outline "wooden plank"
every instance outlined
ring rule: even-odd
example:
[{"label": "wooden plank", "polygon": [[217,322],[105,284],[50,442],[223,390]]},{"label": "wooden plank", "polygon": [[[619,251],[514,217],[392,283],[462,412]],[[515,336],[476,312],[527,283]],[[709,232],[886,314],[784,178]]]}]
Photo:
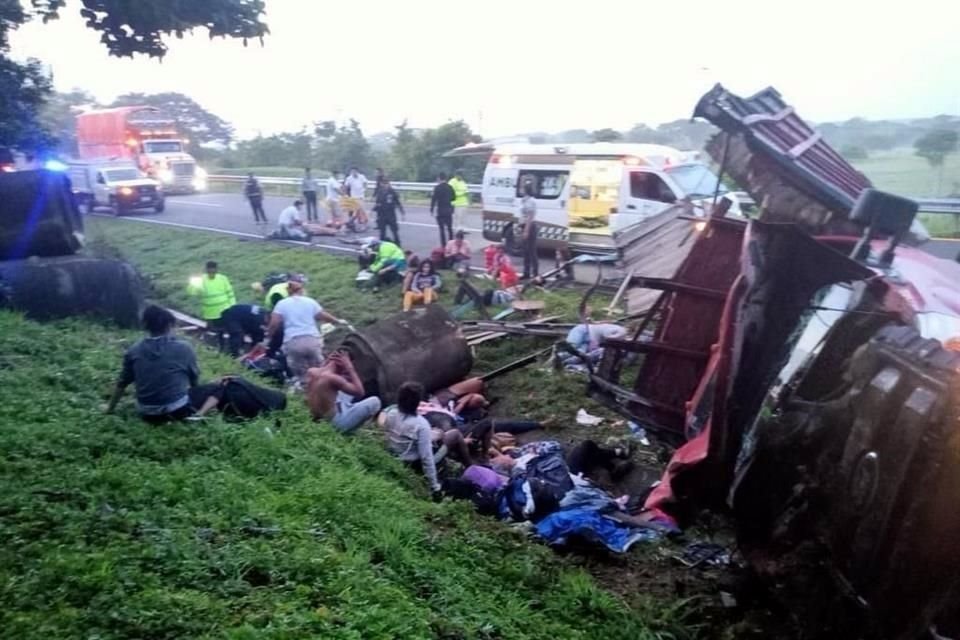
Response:
[{"label": "wooden plank", "polygon": [[178,322],[199,329],[207,329],[207,323],[200,319],[188,315],[171,308],[166,309],[171,313]]},{"label": "wooden plank", "polygon": [[634,272],[634,268],[630,268],[622,282],[610,304],[607,308],[607,316],[611,315],[631,282]]},{"label": "wooden plank", "polygon": [[601,341],[601,346],[617,349],[630,352],[645,353],[661,353],[699,361],[704,361],[708,359],[709,353],[705,352],[677,347],[658,341],[646,341],[606,338]]},{"label": "wooden plank", "polygon": [[[491,340],[498,339],[510,334],[504,332],[494,332],[489,335],[467,342],[471,346],[475,346]],[[534,325],[558,319],[561,316],[557,315],[558,316],[551,316],[539,319],[528,323]]]}]

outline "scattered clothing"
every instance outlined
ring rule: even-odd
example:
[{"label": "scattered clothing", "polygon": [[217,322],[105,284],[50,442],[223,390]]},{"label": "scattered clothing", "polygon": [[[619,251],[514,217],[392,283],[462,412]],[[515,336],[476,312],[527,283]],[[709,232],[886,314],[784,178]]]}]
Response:
[{"label": "scattered clothing", "polygon": [[462,473],[462,479],[470,482],[476,486],[481,490],[487,492],[494,492],[499,490],[505,486],[507,482],[507,478],[488,467],[477,465],[471,465]]},{"label": "scattered clothing", "polygon": [[557,511],[545,517],[536,524],[536,534],[552,545],[564,545],[573,537],[580,538],[592,543],[597,543],[616,553],[625,553],[636,543],[642,541],[652,541],[660,538],[662,534],[654,529],[631,527],[604,516],[597,511],[589,508],[574,508]]},{"label": "scattered clothing", "polygon": [[277,390],[261,387],[239,377],[227,377],[219,381],[197,386],[189,391],[190,405],[194,411],[199,410],[210,397],[216,398],[219,410],[226,420],[239,420],[252,419],[271,412],[285,410],[287,402],[285,394]]}]

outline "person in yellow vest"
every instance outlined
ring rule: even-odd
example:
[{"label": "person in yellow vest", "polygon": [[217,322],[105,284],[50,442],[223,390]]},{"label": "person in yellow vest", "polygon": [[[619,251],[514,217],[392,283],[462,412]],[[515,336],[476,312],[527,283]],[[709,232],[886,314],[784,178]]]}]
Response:
[{"label": "person in yellow vest", "polygon": [[462,171],[456,171],[453,178],[449,180],[448,184],[452,187],[454,194],[453,207],[454,205],[454,230],[464,230],[466,212],[469,204],[469,195],[468,186],[463,177]]},{"label": "person in yellow vest", "polygon": [[232,285],[227,277],[218,273],[218,264],[214,261],[207,261],[206,266],[206,276],[191,278],[188,291],[192,295],[200,297],[201,311],[201,317],[207,324],[208,329],[217,333],[219,347],[223,347],[223,337],[222,314],[228,308],[237,303]]}]

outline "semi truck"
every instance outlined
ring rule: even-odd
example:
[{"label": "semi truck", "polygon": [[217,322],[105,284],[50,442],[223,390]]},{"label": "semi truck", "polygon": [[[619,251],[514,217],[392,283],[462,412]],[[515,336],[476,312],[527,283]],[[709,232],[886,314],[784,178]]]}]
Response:
[{"label": "semi truck", "polygon": [[206,189],[206,173],[185,150],[185,141],[176,128],[176,120],[158,108],[146,106],[131,106],[88,111],[77,116],[77,130],[78,152],[81,160],[114,161],[124,159],[132,160],[143,172],[160,182],[167,192],[193,192]]}]

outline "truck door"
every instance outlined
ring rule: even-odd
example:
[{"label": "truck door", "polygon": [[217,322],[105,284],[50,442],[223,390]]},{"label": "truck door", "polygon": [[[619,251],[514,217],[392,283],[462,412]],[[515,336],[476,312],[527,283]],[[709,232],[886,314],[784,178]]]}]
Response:
[{"label": "truck door", "polygon": [[654,216],[668,208],[678,200],[679,196],[665,180],[653,170],[642,168],[629,170],[625,177],[625,186],[619,209],[624,218],[618,226],[622,227],[646,218]]}]

